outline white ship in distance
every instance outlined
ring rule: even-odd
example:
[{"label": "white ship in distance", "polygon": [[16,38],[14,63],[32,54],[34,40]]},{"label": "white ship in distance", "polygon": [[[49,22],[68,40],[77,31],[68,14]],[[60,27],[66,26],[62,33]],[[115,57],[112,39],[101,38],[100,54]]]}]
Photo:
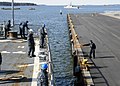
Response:
[{"label": "white ship in distance", "polygon": [[71,9],[79,9],[79,6],[73,6],[71,2],[69,5],[65,6],[64,7],[64,8]]}]

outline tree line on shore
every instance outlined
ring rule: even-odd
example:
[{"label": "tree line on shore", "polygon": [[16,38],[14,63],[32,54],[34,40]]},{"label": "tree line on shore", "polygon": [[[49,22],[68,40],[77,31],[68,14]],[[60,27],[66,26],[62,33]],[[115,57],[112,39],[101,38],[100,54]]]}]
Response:
[{"label": "tree line on shore", "polygon": [[[14,3],[14,6],[34,6],[38,4],[30,3]],[[11,2],[0,2],[0,6],[11,6],[12,5]]]}]

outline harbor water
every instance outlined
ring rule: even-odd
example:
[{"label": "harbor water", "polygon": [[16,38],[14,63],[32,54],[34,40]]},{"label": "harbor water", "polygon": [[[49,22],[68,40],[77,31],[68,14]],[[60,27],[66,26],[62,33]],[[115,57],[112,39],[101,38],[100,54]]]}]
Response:
[{"label": "harbor water", "polygon": [[[66,9],[62,7],[64,6],[18,6],[16,7],[21,9],[19,10],[15,10],[15,24],[18,24],[23,21],[29,21],[29,24],[30,28],[34,30],[36,33],[38,29],[39,29],[42,24],[45,24],[48,32],[49,41],[50,45],[51,53],[53,62],[54,70],[54,74],[56,85],[57,86],[69,86],[73,77],[72,78],[73,72],[73,63],[71,55],[71,50],[69,38],[67,22],[67,14],[70,13],[90,13],[95,12],[99,13],[107,11],[120,11],[120,6],[118,5],[112,6],[114,5],[109,5],[111,6],[82,6],[78,9]],[[5,21],[11,20],[12,18],[12,14],[11,10],[0,10],[0,15],[1,13],[0,19],[0,23],[2,23]],[[35,8],[35,10],[29,10],[29,8]],[[60,10],[62,11],[62,15],[60,15]],[[14,29],[19,30],[19,28],[17,27]],[[3,6],[0,7],[1,9]],[[30,27],[32,26],[34,26],[34,27]]]}]

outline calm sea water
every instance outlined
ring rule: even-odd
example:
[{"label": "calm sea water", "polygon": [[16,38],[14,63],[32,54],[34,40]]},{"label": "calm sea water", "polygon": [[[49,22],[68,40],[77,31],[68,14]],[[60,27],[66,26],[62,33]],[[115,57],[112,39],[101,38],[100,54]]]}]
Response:
[{"label": "calm sea water", "polygon": [[[120,6],[114,6],[110,5],[112,6],[81,6],[80,9],[64,9],[63,6],[26,6],[20,7],[20,10],[15,10],[15,24],[19,24],[21,21],[25,21],[28,20],[29,22],[29,24],[36,26],[34,27],[30,27],[36,31],[38,30],[40,26],[38,25],[42,25],[44,22],[46,25],[46,27],[48,31],[50,46],[51,48],[52,58],[54,66],[54,71],[55,81],[57,86],[69,86],[72,78],[72,68],[73,68],[72,64],[73,64],[71,55],[71,51],[69,39],[67,23],[66,18],[66,14],[71,13],[87,13],[96,12],[113,11],[120,11]],[[12,19],[11,12],[10,10],[0,10],[0,23],[4,23],[2,22],[5,21]],[[36,10],[27,10],[32,7],[36,8],[34,9]],[[63,15],[60,15],[59,13],[61,9],[63,13]],[[3,7],[2,5],[1,9]],[[17,27],[16,29],[18,29]],[[19,9],[19,6],[18,7]]]}]

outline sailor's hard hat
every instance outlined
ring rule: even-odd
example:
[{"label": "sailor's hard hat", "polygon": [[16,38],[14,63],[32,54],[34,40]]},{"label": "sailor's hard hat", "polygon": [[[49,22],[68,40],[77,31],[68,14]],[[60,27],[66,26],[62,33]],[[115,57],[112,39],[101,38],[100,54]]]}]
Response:
[{"label": "sailor's hard hat", "polygon": [[33,30],[31,29],[29,29],[29,32],[33,32]]},{"label": "sailor's hard hat", "polygon": [[41,65],[41,69],[47,69],[48,67],[49,66],[45,63]]}]

